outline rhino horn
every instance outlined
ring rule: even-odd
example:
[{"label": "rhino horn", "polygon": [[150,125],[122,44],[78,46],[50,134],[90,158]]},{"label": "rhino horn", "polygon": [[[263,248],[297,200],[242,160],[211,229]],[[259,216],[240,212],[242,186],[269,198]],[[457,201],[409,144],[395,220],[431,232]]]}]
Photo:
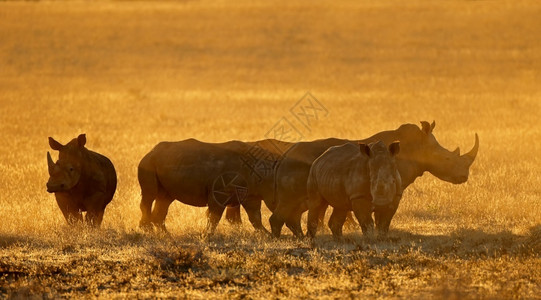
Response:
[{"label": "rhino horn", "polygon": [[460,149],[458,146],[452,153],[457,155],[460,156]]},{"label": "rhino horn", "polygon": [[53,171],[54,170],[55,164],[53,161],[49,152],[47,152],[48,171],[51,176]]},{"label": "rhino horn", "polygon": [[479,144],[479,139],[477,133],[475,135],[475,143],[472,149],[467,153],[462,156],[463,157],[464,157],[469,164],[470,165],[472,164],[475,159],[478,152]]}]

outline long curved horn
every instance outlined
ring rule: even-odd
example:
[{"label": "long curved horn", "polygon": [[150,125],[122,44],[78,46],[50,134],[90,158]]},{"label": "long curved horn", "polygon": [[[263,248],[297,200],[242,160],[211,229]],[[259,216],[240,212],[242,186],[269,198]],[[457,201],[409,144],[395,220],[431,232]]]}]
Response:
[{"label": "long curved horn", "polygon": [[471,165],[475,159],[478,152],[479,144],[479,139],[477,133],[475,135],[475,143],[473,147],[469,152],[464,154],[465,155],[461,156],[468,160],[469,164]]},{"label": "long curved horn", "polygon": [[49,152],[47,152],[47,156],[48,168],[49,175],[52,175],[53,170],[55,165],[51,157]]}]

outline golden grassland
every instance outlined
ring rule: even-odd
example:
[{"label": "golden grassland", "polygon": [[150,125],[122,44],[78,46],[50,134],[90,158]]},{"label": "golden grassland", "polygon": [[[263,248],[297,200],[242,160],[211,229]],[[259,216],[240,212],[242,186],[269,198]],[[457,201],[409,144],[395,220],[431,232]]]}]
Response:
[{"label": "golden grassland", "polygon": [[[329,2],[184,1],[0,2],[0,297],[74,297],[307,298],[377,297],[390,298],[538,298],[541,293],[541,121],[541,18],[541,4],[535,1],[346,1],[336,5]],[[308,242],[294,239],[288,230],[279,241],[254,233],[243,214],[244,224],[239,229],[222,221],[215,236],[204,238],[205,210],[174,202],[166,222],[171,235],[146,234],[138,229],[140,194],[135,171],[140,158],[159,141],[195,138],[209,142],[262,139],[281,117],[291,118],[306,140],[327,137],[360,138],[407,123],[436,120],[435,135],[445,148],[469,150],[478,132],[481,146],[467,183],[458,186],[443,182],[427,173],[406,190],[387,240],[366,239],[357,228],[346,232],[344,241],[334,242],[328,230],[319,235],[313,248]],[[100,230],[67,227],[52,195],[46,194],[48,135],[64,143],[83,132],[87,134],[89,148],[109,156],[116,166],[119,183]],[[306,129],[296,122],[288,110],[309,90],[330,111]],[[264,207],[265,227],[271,213]]]}]

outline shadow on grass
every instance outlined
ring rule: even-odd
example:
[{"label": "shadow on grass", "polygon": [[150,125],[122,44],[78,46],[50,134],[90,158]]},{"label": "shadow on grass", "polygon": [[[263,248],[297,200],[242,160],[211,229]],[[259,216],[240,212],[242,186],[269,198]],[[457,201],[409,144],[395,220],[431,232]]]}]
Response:
[{"label": "shadow on grass", "polygon": [[413,251],[432,256],[454,256],[462,258],[491,257],[505,255],[516,256],[537,254],[541,253],[541,224],[532,227],[527,235],[518,235],[508,231],[488,232],[478,229],[459,229],[447,235],[418,234],[400,230],[391,230],[387,237],[365,236],[358,232],[347,233],[341,240],[336,240],[329,234],[319,234],[313,242],[306,239],[299,240],[288,236],[278,239],[274,239],[264,235],[252,232],[232,233],[218,233],[209,237],[205,237],[198,233],[167,234],[161,233],[148,233],[136,230],[95,229],[62,227],[45,236],[18,234],[0,234],[0,249],[4,248],[23,247],[29,249],[57,249],[66,254],[81,252],[87,249],[122,249],[132,247],[142,247],[152,254],[155,247],[179,247],[225,253],[232,251],[242,251],[248,254],[260,251],[289,254],[296,256],[305,256],[305,253],[315,249],[345,253],[353,251],[384,252],[395,252],[404,253]]},{"label": "shadow on grass", "polygon": [[541,225],[532,226],[528,235],[518,235],[508,231],[488,232],[478,229],[459,229],[447,235],[418,234],[400,230],[391,230],[387,237],[365,236],[358,232],[345,235],[342,239],[337,241],[329,235],[318,236],[312,245],[317,248],[328,250],[339,248],[349,251],[368,251],[404,253],[412,251],[429,256],[452,256],[464,259],[474,258],[495,257],[504,255],[513,256],[519,256],[537,254],[541,253]]}]

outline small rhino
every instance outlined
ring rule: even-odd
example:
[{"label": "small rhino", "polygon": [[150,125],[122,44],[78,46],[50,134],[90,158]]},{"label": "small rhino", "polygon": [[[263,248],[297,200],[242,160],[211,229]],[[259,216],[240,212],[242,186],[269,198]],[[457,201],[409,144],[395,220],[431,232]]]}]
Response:
[{"label": "small rhino", "polygon": [[329,222],[329,226],[335,238],[342,236],[342,227],[349,211],[353,211],[361,226],[363,233],[369,233],[373,228],[372,211],[398,203],[402,195],[401,178],[396,166],[395,157],[399,151],[399,142],[394,142],[387,147],[384,142],[380,141],[367,145],[362,143],[358,144],[348,143],[338,146],[331,147],[315,160],[311,167],[307,184],[309,213],[308,218],[308,237],[313,239],[317,230],[320,212],[330,204],[334,209]]},{"label": "small rhino", "polygon": [[85,222],[94,227],[99,227],[103,218],[105,208],[111,201],[115,192],[117,183],[116,171],[111,161],[106,157],[84,147],[86,140],[85,134],[81,134],[64,146],[49,136],[49,144],[52,149],[59,151],[59,159],[55,164],[47,151],[48,170],[50,177],[47,183],[47,192],[54,193],[58,204],[66,220],[70,224],[83,221],[82,212],[86,212]]}]

